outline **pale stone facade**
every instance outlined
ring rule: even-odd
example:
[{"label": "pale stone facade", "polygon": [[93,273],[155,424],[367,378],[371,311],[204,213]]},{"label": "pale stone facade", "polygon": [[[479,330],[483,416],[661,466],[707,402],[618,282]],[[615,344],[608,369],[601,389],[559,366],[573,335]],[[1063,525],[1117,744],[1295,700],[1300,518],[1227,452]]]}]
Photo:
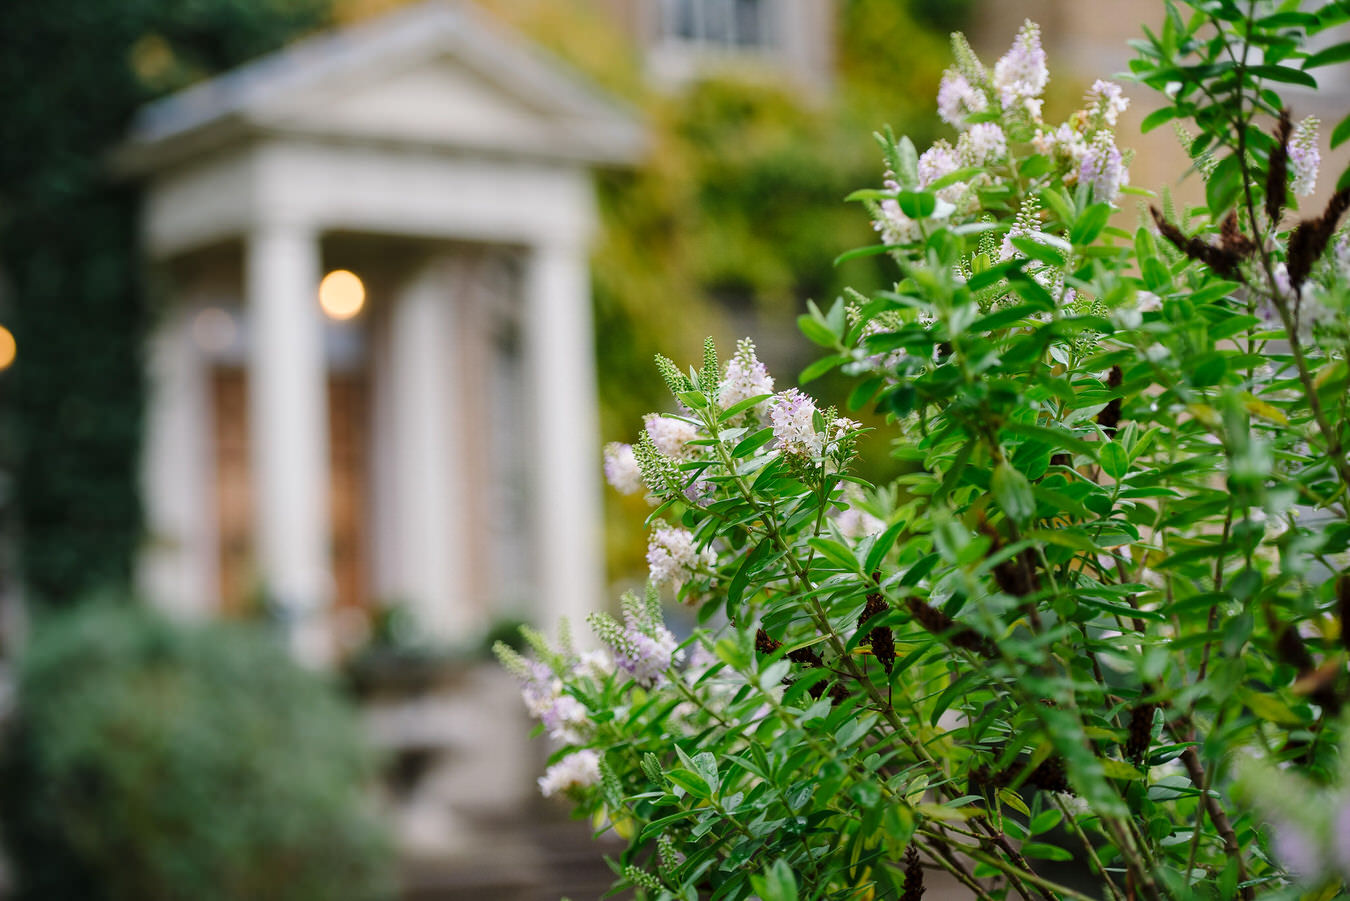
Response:
[{"label": "pale stone facade", "polygon": [[[116,162],[146,183],[145,247],[153,264],[169,274],[170,293],[153,344],[144,491],[150,538],[140,572],[145,593],[170,609],[207,616],[221,608],[225,569],[250,565],[258,586],[285,611],[297,655],[320,664],[335,655],[334,599],[341,586],[358,580],[360,600],[404,599],[430,634],[447,645],[474,640],[503,611],[548,624],[563,615],[576,621],[604,602],[599,537],[597,412],[587,246],[597,223],[590,169],[634,162],[644,138],[633,116],[466,7],[431,4],[302,43],[144,108]],[[224,547],[222,517],[234,496],[222,477],[220,368],[232,365],[246,385],[246,455],[240,461],[244,549]],[[363,460],[355,489],[336,495],[332,374],[359,366],[369,422],[343,452]],[[326,322],[315,295],[323,272],[338,266],[359,271],[371,300],[354,323]],[[356,507],[366,525],[354,529],[363,547],[333,547],[337,503]]]}]

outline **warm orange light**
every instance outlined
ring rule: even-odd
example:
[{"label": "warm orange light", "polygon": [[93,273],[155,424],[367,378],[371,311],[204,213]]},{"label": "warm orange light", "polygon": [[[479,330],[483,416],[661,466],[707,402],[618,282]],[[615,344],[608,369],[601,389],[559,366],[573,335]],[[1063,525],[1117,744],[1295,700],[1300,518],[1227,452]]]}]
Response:
[{"label": "warm orange light", "polygon": [[346,320],[354,317],[362,310],[365,300],[365,288],[360,278],[349,270],[334,270],[325,275],[320,284],[318,293],[320,305],[327,316],[339,320]]},{"label": "warm orange light", "polygon": [[16,341],[12,333],[5,326],[0,326],[0,370],[6,369],[14,362],[17,351],[17,346]]}]

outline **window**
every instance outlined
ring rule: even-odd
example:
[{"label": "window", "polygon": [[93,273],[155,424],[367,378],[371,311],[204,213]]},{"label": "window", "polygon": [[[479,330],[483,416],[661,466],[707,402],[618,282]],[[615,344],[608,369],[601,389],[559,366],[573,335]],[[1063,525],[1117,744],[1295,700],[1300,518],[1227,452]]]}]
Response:
[{"label": "window", "polygon": [[734,49],[739,48],[751,49],[768,47],[774,44],[770,11],[771,4],[766,0],[662,0],[661,34],[667,40]]}]

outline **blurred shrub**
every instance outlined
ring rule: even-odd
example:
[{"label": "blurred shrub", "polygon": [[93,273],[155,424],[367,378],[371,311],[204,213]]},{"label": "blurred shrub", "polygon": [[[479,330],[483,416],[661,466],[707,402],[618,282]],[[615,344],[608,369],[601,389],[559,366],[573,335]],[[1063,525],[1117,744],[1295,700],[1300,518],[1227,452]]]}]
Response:
[{"label": "blurred shrub", "polygon": [[241,626],[181,627],[139,608],[90,605],[41,625],[20,664],[17,715],[3,749],[3,830],[19,884],[18,899],[190,899],[200,901],[252,899],[354,901],[389,897],[390,846],[364,792],[374,772],[353,716],[317,677],[296,667],[277,643]]}]

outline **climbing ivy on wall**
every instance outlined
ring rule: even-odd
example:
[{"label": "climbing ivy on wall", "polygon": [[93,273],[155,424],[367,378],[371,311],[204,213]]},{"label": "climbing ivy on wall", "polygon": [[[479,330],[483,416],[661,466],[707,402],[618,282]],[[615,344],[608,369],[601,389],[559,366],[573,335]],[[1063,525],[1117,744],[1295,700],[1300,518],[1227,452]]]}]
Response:
[{"label": "climbing ivy on wall", "polygon": [[4,461],[13,489],[7,539],[17,541],[28,599],[40,605],[67,605],[102,587],[127,583],[142,531],[137,472],[145,394],[141,352],[150,318],[137,243],[138,224],[137,186],[114,182],[108,171],[108,152],[124,134],[134,109],[149,99],[267,51],[328,20],[328,0],[47,0],[8,5],[0,35],[0,116],[7,136],[0,146],[0,318],[15,334],[19,349],[16,364],[0,376]]},{"label": "climbing ivy on wall", "polygon": [[[480,4],[575,65],[603,87],[632,102],[646,115],[653,143],[645,166],[600,175],[602,229],[593,261],[603,425],[606,439],[630,441],[629,425],[663,402],[660,383],[650,377],[652,356],[659,351],[680,358],[699,354],[703,336],[796,330],[790,324],[809,298],[829,304],[845,284],[865,290],[878,286],[882,270],[876,259],[834,267],[837,254],[871,241],[867,218],[840,201],[855,186],[872,179],[879,151],[865,136],[882,122],[929,140],[937,123],[931,100],[948,57],[948,33],[970,4],[955,5],[934,18],[935,3],[918,0],[836,0],[834,81],[825,95],[813,95],[775,70],[724,69],[674,92],[651,86],[639,55],[591,0],[479,0]],[[612,495],[607,496],[610,571],[617,576],[640,569],[644,548],[632,541],[649,510],[640,500]],[[809,358],[782,359],[762,347],[780,372],[807,364]]]}]

